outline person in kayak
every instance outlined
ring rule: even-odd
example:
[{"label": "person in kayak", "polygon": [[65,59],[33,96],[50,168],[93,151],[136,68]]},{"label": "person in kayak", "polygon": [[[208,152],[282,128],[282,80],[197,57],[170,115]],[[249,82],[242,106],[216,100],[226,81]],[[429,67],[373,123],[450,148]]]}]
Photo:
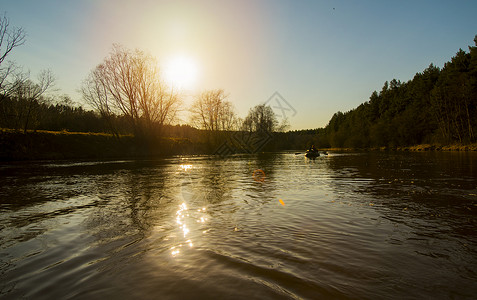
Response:
[{"label": "person in kayak", "polygon": [[306,150],[305,156],[309,158],[313,158],[313,159],[321,155],[319,153],[318,151],[313,144],[307,151]]}]

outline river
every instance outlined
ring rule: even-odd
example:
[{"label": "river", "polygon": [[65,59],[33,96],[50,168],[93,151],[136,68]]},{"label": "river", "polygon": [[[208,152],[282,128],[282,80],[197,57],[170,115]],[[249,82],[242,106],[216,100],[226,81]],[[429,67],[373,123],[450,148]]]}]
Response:
[{"label": "river", "polygon": [[232,156],[225,158],[206,156],[177,157],[148,161],[105,161],[0,163],[0,299],[208,299],[212,298],[245,299],[476,299],[477,290],[477,153],[449,152],[431,152],[419,153],[395,152],[331,153],[313,160],[291,152]]}]

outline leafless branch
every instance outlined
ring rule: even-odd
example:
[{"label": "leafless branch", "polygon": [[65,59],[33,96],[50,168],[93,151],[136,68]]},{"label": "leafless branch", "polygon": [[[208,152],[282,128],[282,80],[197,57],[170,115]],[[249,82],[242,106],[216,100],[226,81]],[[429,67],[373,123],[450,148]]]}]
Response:
[{"label": "leafless branch", "polygon": [[5,14],[0,20],[0,64],[2,64],[5,59],[14,48],[20,46],[24,44],[26,40],[26,36],[25,31],[21,28],[14,27],[10,27],[9,21]]},{"label": "leafless branch", "polygon": [[82,90],[84,99],[102,114],[108,115],[113,112],[122,114],[129,119],[137,135],[151,135],[159,133],[162,127],[173,120],[177,111],[180,101],[179,95],[168,91],[167,87],[160,80],[155,59],[139,50],[131,51],[114,44],[111,54],[99,65],[95,68],[83,84]]}]

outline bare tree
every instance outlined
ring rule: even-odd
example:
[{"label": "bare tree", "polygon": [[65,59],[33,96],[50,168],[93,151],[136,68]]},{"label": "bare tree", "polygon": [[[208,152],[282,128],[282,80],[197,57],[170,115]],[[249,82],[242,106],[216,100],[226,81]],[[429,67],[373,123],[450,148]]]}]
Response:
[{"label": "bare tree", "polygon": [[14,113],[16,117],[17,121],[15,126],[17,129],[21,127],[25,134],[29,127],[38,117],[37,109],[44,93],[54,84],[54,76],[50,70],[45,70],[39,74],[37,83],[33,81],[29,78],[29,74],[22,74],[22,76],[17,76],[17,79],[12,83],[11,97],[17,100],[17,106]]},{"label": "bare tree", "polygon": [[26,35],[24,30],[21,28],[11,27],[8,19],[4,13],[4,16],[0,18],[0,93],[3,95],[8,95],[11,91],[13,87],[7,80],[16,70],[15,63],[9,63],[5,66],[4,62],[7,57],[13,49],[24,44]]},{"label": "bare tree", "polygon": [[131,123],[135,135],[139,136],[159,134],[163,126],[173,121],[180,104],[180,100],[178,94],[164,84],[160,78],[156,60],[139,50],[131,51],[115,44],[112,51],[108,57],[90,73],[89,77],[83,83],[82,92],[85,100],[104,116],[109,116],[113,114],[121,114],[127,117]]},{"label": "bare tree", "polygon": [[241,128],[245,131],[254,132],[264,130],[262,131],[273,132],[279,129],[278,125],[278,121],[276,116],[273,110],[270,106],[266,106],[265,104],[261,104],[256,106],[250,110],[248,114],[244,120]]},{"label": "bare tree", "polygon": [[115,125],[115,112],[113,111],[114,107],[112,102],[110,98],[105,84],[103,80],[102,74],[98,68],[95,68],[84,81],[81,90],[84,100],[94,109],[98,112],[101,117],[105,120],[108,127],[112,134],[119,138],[119,134],[117,128]]},{"label": "bare tree", "polygon": [[211,131],[224,131],[236,129],[237,125],[237,118],[232,103],[226,100],[227,96],[222,89],[211,90],[201,93],[194,102],[190,110],[191,114],[191,123],[200,128]]}]

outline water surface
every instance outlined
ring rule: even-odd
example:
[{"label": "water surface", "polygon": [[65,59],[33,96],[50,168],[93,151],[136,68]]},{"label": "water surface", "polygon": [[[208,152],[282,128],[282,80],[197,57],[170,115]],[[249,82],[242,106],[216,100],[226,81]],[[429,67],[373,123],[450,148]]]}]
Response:
[{"label": "water surface", "polygon": [[383,299],[433,299],[474,298],[477,290],[477,153],[331,153],[313,160],[287,152],[281,153],[232,156],[225,160],[207,156],[174,158],[152,161],[67,162],[12,163],[0,165],[0,299],[50,299],[59,298],[94,299],[114,298],[167,299],[201,298],[300,299],[304,298]]}]

